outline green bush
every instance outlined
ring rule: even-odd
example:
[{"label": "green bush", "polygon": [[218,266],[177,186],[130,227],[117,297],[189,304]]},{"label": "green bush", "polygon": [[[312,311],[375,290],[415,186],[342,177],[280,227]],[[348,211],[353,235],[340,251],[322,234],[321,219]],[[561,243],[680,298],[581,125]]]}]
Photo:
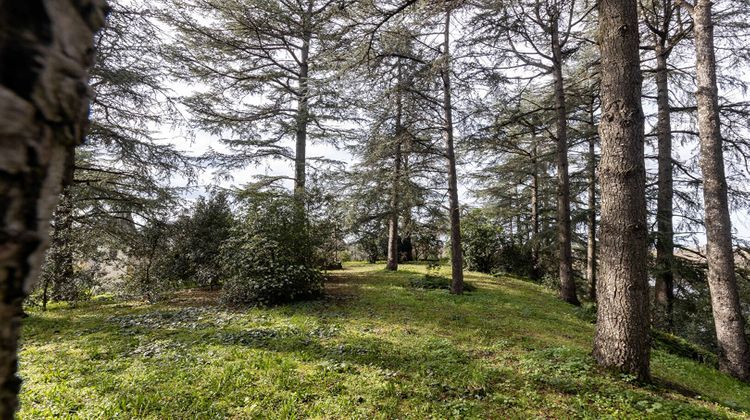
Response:
[{"label": "green bush", "polygon": [[312,242],[303,223],[299,222],[300,213],[296,213],[293,200],[287,196],[267,194],[254,195],[245,207],[243,220],[234,227],[232,235],[222,247],[222,258],[225,277],[222,292],[222,299],[225,303],[233,305],[257,305],[266,306],[313,298],[322,295],[324,276],[315,268]]},{"label": "green bush", "polygon": [[537,279],[541,277],[544,271],[538,262],[534,261],[531,243],[519,243],[509,236],[497,222],[480,210],[475,210],[468,214],[462,221],[463,238],[462,242],[466,267],[469,270],[498,275],[510,274]]}]

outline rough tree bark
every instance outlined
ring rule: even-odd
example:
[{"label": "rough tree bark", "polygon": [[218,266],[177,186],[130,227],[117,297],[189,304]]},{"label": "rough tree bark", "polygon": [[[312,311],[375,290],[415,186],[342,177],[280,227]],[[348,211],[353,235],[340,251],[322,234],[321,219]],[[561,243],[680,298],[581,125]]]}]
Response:
[{"label": "rough tree bark", "polygon": [[563,61],[562,46],[559,31],[559,14],[553,14],[550,24],[552,44],[552,63],[554,80],[556,124],[556,156],[558,184],[557,189],[557,219],[558,241],[558,257],[560,284],[560,299],[575,305],[580,305],[576,292],[576,286],[572,266],[570,206],[570,185],[568,169],[569,165],[568,157],[567,121],[566,100],[563,73]]},{"label": "rough tree bark", "polygon": [[89,98],[88,85],[88,70],[93,62],[93,36],[104,24],[106,5],[103,0],[27,0],[0,2],[0,215],[2,226],[0,233],[0,418],[12,418],[18,404],[17,396],[21,382],[17,375],[17,349],[23,300],[38,274],[48,239],[49,220],[60,193],[68,159],[74,147],[82,141],[87,126]]},{"label": "rough tree bark", "polygon": [[644,148],[644,119],[641,103],[642,77],[640,69],[639,48],[638,13],[636,0],[599,0],[599,32],[598,37],[601,53],[601,91],[602,113],[600,128],[601,152],[600,172],[601,192],[600,273],[598,284],[598,297],[597,325],[594,343],[594,356],[600,365],[633,374],[643,380],[649,379],[649,311],[647,274],[646,270],[647,248]]},{"label": "rough tree bark", "polygon": [[750,352],[744,330],[744,321],[741,309],[737,286],[725,173],[718,99],[711,2],[707,0],[698,0],[693,7],[684,3],[693,15],[696,56],[698,127],[700,141],[700,164],[703,176],[708,274],[708,278],[719,353],[719,362],[721,370],[741,380],[750,381]]},{"label": "rough tree bark", "polygon": [[399,62],[398,69],[398,85],[396,93],[396,115],[394,143],[394,161],[390,209],[388,250],[387,263],[386,269],[394,271],[398,270],[399,256],[399,213],[400,202],[399,198],[401,177],[402,149],[402,108],[401,85],[401,67]]},{"label": "rough tree bark", "polygon": [[456,162],[454,147],[454,138],[452,114],[451,72],[450,53],[450,28],[451,14],[450,10],[446,10],[445,15],[443,51],[443,64],[441,74],[443,83],[444,99],[443,107],[444,113],[444,138],[445,142],[448,174],[449,215],[451,228],[451,254],[452,276],[451,293],[458,294],[463,294],[463,259],[461,243],[460,212],[458,193]]}]

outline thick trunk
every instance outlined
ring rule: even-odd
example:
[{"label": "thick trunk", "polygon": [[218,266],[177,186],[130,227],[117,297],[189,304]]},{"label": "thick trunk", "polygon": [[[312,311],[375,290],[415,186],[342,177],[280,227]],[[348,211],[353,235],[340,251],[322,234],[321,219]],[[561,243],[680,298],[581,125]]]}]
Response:
[{"label": "thick trunk", "polygon": [[399,64],[398,75],[398,83],[396,103],[396,115],[394,147],[394,167],[392,179],[391,204],[391,213],[389,223],[389,240],[388,244],[387,269],[394,271],[398,269],[399,257],[399,250],[400,246],[398,225],[399,221],[400,202],[399,200],[401,176],[402,150],[402,110],[401,87],[401,68]]},{"label": "thick trunk", "polygon": [[673,302],[674,298],[673,273],[673,227],[672,223],[673,211],[673,184],[671,122],[669,104],[667,57],[668,53],[663,40],[656,46],[656,63],[657,107],[658,117],[657,126],[658,148],[658,186],[657,209],[656,265],[655,288],[655,302],[656,306],[655,319],[657,326],[668,331],[673,331]]},{"label": "thick trunk", "polygon": [[[596,237],[597,223],[596,216],[597,212],[596,205],[596,154],[595,149],[596,137],[592,135],[589,139],[588,164],[588,200],[587,229],[587,277],[589,288],[589,299],[595,302],[596,298],[597,267],[596,252]],[[593,103],[592,106],[592,126],[594,125],[593,116]]]},{"label": "thick trunk", "polygon": [[12,418],[18,404],[17,396],[21,382],[17,375],[17,349],[23,300],[38,275],[48,238],[49,221],[61,190],[67,160],[74,147],[82,141],[87,124],[88,110],[88,69],[92,63],[93,35],[104,24],[105,6],[104,1],[40,0],[0,2],[0,175],[0,216],[2,223],[0,234],[0,364],[0,418]]},{"label": "thick trunk", "polygon": [[463,294],[463,259],[461,243],[460,218],[460,210],[458,196],[456,161],[454,147],[454,139],[452,113],[452,107],[450,49],[450,12],[446,11],[444,30],[443,61],[442,77],[444,94],[444,138],[445,142],[448,174],[449,213],[451,233],[451,254],[452,278],[451,293],[458,294]]},{"label": "thick trunk", "polygon": [[567,114],[565,101],[564,80],[562,70],[563,62],[559,29],[558,18],[554,17],[551,23],[553,59],[553,67],[555,95],[556,129],[556,136],[557,148],[556,152],[558,185],[557,186],[557,217],[559,274],[560,282],[560,299],[575,305],[580,305],[576,292],[576,286],[572,268],[570,205],[570,191],[568,167]]},{"label": "thick trunk", "polygon": [[644,141],[644,119],[641,104],[642,77],[640,69],[637,0],[599,0],[599,41],[601,52],[601,91],[602,113],[600,128],[601,150],[600,174],[601,190],[600,274],[598,282],[598,302],[597,325],[594,343],[594,356],[600,365],[633,374],[644,380],[649,377],[649,296],[646,267],[647,253],[647,234],[645,188]]},{"label": "thick trunk", "polygon": [[744,324],[737,287],[732,241],[730,213],[728,207],[727,191],[722,146],[716,77],[716,65],[713,41],[713,28],[711,18],[711,2],[706,0],[697,0],[693,13],[696,54],[698,125],[700,140],[700,163],[703,175],[704,191],[705,219],[707,242],[708,279],[719,352],[720,369],[739,379],[750,381],[750,352],[744,330]]}]

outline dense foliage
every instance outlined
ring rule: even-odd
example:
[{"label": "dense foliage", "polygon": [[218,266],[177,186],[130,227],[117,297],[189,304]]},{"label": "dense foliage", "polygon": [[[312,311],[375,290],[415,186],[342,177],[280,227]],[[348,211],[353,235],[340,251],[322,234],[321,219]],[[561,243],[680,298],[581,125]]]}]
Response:
[{"label": "dense foliage", "polygon": [[294,202],[289,196],[266,193],[251,197],[244,202],[240,219],[233,229],[231,237],[221,249],[225,279],[222,297],[225,303],[233,304],[270,305],[317,297],[322,293],[324,277],[313,265],[312,240],[309,235],[307,226],[299,224]]}]

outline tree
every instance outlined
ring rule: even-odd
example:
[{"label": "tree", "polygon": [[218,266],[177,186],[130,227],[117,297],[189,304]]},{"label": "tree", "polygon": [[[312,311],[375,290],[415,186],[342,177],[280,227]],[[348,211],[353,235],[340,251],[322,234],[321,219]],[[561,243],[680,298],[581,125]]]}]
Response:
[{"label": "tree", "polygon": [[[71,293],[53,293],[51,298],[69,300],[77,295],[73,266],[76,262],[71,247],[64,241],[71,239],[88,248],[105,247],[126,251],[136,235],[132,235],[135,222],[158,218],[158,214],[177,205],[179,188],[170,185],[170,181],[180,174],[189,180],[193,175],[193,162],[171,144],[159,140],[154,128],[179,123],[179,113],[165,79],[163,58],[160,43],[164,38],[146,4],[140,1],[112,0],[106,26],[96,37],[97,61],[91,71],[91,86],[95,93],[91,107],[91,124],[84,143],[76,147],[65,177],[61,203],[56,212],[52,242],[55,258],[47,258],[53,289],[66,290]],[[98,233],[94,235],[81,235],[85,231]]]},{"label": "tree", "polygon": [[291,159],[294,163],[294,189],[300,211],[304,208],[307,162],[306,147],[310,140],[335,140],[344,130],[330,122],[340,116],[330,100],[336,86],[334,80],[327,78],[328,72],[325,65],[326,42],[336,43],[330,26],[338,7],[337,2],[317,0],[289,1],[235,0],[227,1],[168,0],[163,17],[178,32],[177,40],[171,47],[170,57],[175,65],[175,76],[197,87],[185,100],[197,127],[219,137],[229,153],[213,151],[206,158],[224,168],[246,167],[266,159]]},{"label": "tree", "polygon": [[641,106],[641,82],[637,1],[603,0],[599,4],[599,40],[601,55],[601,102],[602,114],[600,126],[601,152],[600,174],[601,194],[600,270],[597,299],[597,324],[594,342],[594,356],[600,365],[631,373],[642,379],[649,378],[649,337],[648,286],[646,269],[647,241],[644,150],[644,118]]},{"label": "tree", "polygon": [[670,57],[678,44],[682,42],[690,31],[690,26],[683,22],[678,9],[672,0],[648,0],[639,2],[644,24],[652,41],[646,48],[653,49],[655,57],[655,65],[653,71],[656,88],[657,121],[656,125],[658,174],[657,178],[656,243],[655,294],[655,320],[660,326],[669,331],[673,330],[674,278],[673,266],[674,254],[674,237],[673,220],[674,194],[672,140],[672,124],[671,120],[669,78],[670,73],[669,64]]},{"label": "tree", "polygon": [[454,144],[454,134],[451,77],[452,72],[450,46],[451,15],[452,11],[446,2],[445,18],[443,32],[442,57],[441,75],[443,92],[443,133],[445,145],[445,154],[447,162],[449,211],[451,247],[451,261],[452,273],[451,294],[462,294],[464,285],[463,274],[463,258],[461,242],[460,215],[460,208],[458,194],[458,185]]},{"label": "tree", "polygon": [[712,2],[705,0],[697,0],[693,6],[681,0],[691,13],[694,23],[697,83],[698,128],[700,137],[700,163],[703,176],[703,181],[707,245],[708,281],[710,289],[714,320],[719,350],[720,369],[741,380],[750,381],[750,351],[745,333],[737,285],[728,200],[720,121],[712,15]]},{"label": "tree", "polygon": [[571,223],[571,199],[569,165],[569,112],[566,83],[570,83],[565,76],[565,67],[572,57],[581,47],[585,38],[582,34],[592,8],[587,3],[573,0],[559,0],[549,1],[531,0],[508,4],[501,2],[488,2],[485,12],[479,15],[479,21],[484,25],[478,26],[479,40],[485,43],[491,42],[492,47],[498,49],[501,61],[505,63],[505,70],[523,68],[529,70],[521,75],[506,76],[523,81],[522,93],[530,84],[526,80],[533,82],[552,75],[551,103],[537,103],[540,110],[554,109],[554,129],[548,133],[556,143],[557,191],[557,236],[558,268],[560,284],[560,298],[572,304],[579,304],[573,270],[572,246],[573,230]]},{"label": "tree", "polygon": [[48,227],[74,147],[82,141],[86,130],[89,104],[88,71],[93,63],[94,34],[104,25],[107,4],[103,1],[47,1],[36,0],[25,2],[0,2],[0,157],[0,170],[4,175],[0,181],[0,197],[2,220],[0,247],[4,250],[0,259],[0,418],[12,418],[18,404],[17,396],[21,380],[16,377],[17,363],[17,348],[23,299],[38,275],[48,239]]}]

